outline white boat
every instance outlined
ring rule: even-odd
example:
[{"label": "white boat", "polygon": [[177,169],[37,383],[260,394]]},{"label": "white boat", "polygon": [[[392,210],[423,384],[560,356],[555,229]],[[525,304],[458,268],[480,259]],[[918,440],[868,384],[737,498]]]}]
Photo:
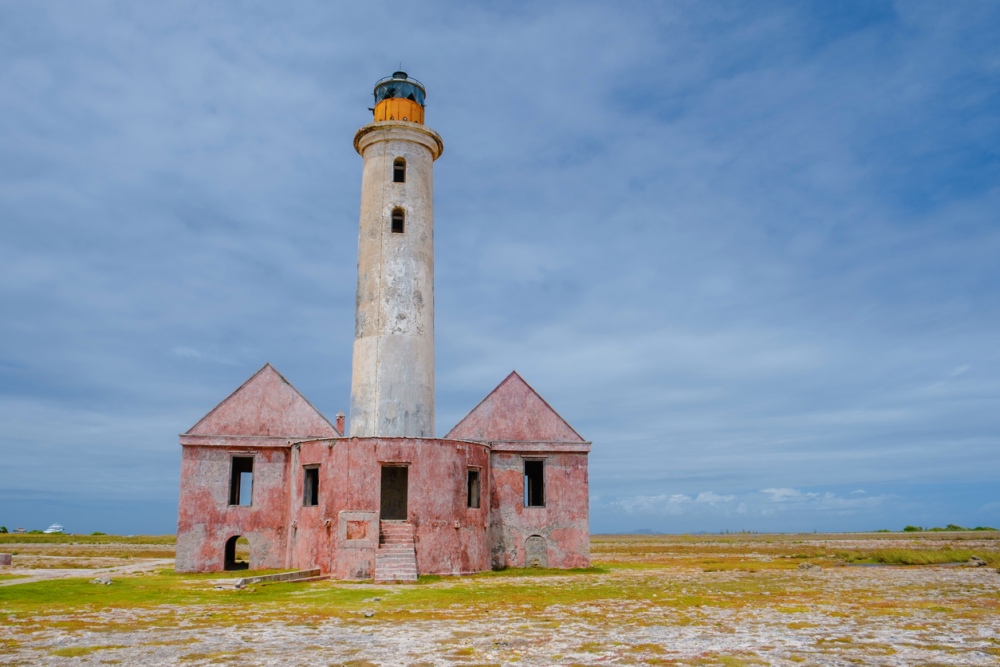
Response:
[{"label": "white boat", "polygon": [[58,534],[64,532],[64,527],[59,524],[52,524],[50,527],[43,531],[44,534]]}]

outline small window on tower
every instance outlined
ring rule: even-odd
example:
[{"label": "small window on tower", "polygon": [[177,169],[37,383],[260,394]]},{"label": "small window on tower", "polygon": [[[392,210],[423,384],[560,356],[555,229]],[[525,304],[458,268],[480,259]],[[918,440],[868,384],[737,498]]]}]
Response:
[{"label": "small window on tower", "polygon": [[400,183],[404,183],[406,174],[406,161],[402,158],[395,158],[393,165],[393,182]]},{"label": "small window on tower", "polygon": [[304,468],[304,482],[303,486],[304,494],[304,500],[303,505],[309,507],[319,505],[319,470],[318,466],[308,466]]},{"label": "small window on tower", "polygon": [[391,218],[391,229],[392,233],[404,233],[404,212],[401,208],[397,208],[392,211]]}]

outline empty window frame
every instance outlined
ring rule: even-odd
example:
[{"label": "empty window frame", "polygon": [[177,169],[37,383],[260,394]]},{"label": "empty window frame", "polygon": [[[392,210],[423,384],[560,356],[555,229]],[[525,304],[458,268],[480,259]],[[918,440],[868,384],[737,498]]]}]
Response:
[{"label": "empty window frame", "polygon": [[233,456],[231,460],[231,468],[229,502],[230,505],[248,506],[252,505],[253,472],[254,462],[253,456]]},{"label": "empty window frame", "polygon": [[317,506],[319,503],[319,466],[307,466],[303,468],[304,473],[303,482],[303,505],[307,507]]},{"label": "empty window frame", "polygon": [[524,460],[524,507],[542,507],[545,505],[544,482],[544,461],[540,460]]},{"label": "empty window frame", "polygon": [[391,229],[392,233],[404,233],[405,215],[403,209],[399,208],[394,208],[391,214]]},{"label": "empty window frame", "polygon": [[393,163],[393,182],[398,183],[405,183],[406,173],[406,161],[402,158],[396,158]]},{"label": "empty window frame", "polygon": [[479,469],[469,468],[467,476],[467,508],[477,509],[481,507],[480,494],[480,473]]}]

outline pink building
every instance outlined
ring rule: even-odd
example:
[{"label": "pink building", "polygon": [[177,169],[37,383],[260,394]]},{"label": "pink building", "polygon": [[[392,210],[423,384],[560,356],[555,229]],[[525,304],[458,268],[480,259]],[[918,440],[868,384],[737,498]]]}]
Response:
[{"label": "pink building", "polygon": [[419,574],[463,574],[505,567],[584,567],[589,565],[588,454],[591,446],[514,371],[443,438],[434,437],[432,165],[444,148],[439,136],[423,124],[424,87],[400,71],[375,85],[374,121],[357,132],[355,146],[364,159],[359,250],[358,302],[351,402],[351,433],[346,435],[343,414],[332,424],[268,363],[180,438],[182,459],[176,566],[177,571],[216,571],[236,567],[236,540],[243,536],[250,544],[249,568],[314,568],[339,579],[412,580]]}]

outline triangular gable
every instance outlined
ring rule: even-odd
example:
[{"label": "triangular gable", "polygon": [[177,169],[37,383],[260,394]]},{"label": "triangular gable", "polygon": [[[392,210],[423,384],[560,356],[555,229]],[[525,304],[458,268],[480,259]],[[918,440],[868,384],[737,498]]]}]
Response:
[{"label": "triangular gable", "polygon": [[299,391],[268,363],[188,431],[187,435],[271,436],[298,438],[321,437],[338,437],[342,435],[336,429]]},{"label": "triangular gable", "polygon": [[447,434],[444,438],[480,441],[572,442],[585,441],[515,370]]}]

